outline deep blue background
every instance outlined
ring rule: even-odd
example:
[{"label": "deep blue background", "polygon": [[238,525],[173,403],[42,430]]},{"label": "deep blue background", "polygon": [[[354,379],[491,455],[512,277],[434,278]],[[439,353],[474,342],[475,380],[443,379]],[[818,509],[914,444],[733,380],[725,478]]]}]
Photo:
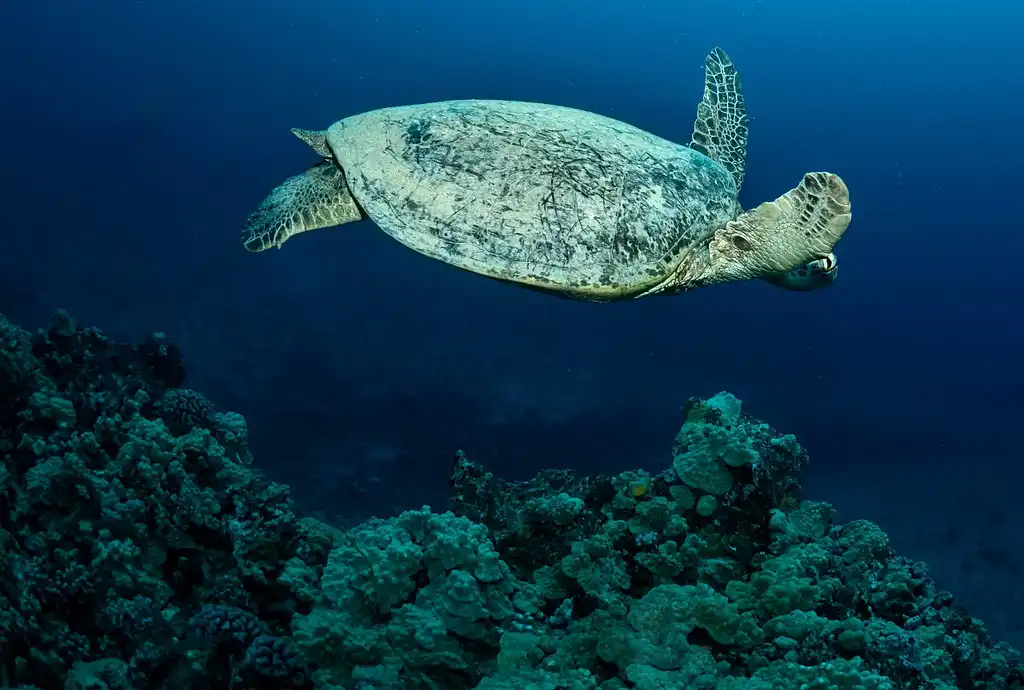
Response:
[{"label": "deep blue background", "polygon": [[[1024,596],[1016,592],[1024,563],[1020,420],[1023,385],[1021,299],[1024,68],[1019,33],[1024,14],[1018,2],[870,0],[854,3],[788,0],[694,2],[621,0],[468,0],[92,2],[51,0],[0,4],[0,310],[25,326],[39,326],[58,306],[120,338],[164,330],[184,347],[193,388],[249,419],[259,465],[293,486],[304,509],[346,518],[442,501],[451,451],[460,446],[507,477],[524,477],[544,466],[570,466],[590,471],[664,467],[685,397],[731,390],[758,416],[799,437],[813,454],[806,495],[835,503],[844,519],[867,517],[883,524],[902,553],[931,562],[933,572],[1001,636],[1023,644]],[[317,232],[262,255],[246,254],[237,240],[244,218],[272,186],[315,161],[287,128],[323,128],[335,119],[376,107],[454,98],[489,97],[552,102],[606,113],[677,141],[687,141],[702,88],[704,54],[716,43],[728,50],[742,72],[752,121],[745,207],[789,190],[808,169],[839,172],[851,188],[855,220],[838,248],[843,270],[835,288],[811,294],[785,293],[761,282],[726,286],[675,297],[604,306],[563,301],[461,273],[408,251],[366,223]]]}]

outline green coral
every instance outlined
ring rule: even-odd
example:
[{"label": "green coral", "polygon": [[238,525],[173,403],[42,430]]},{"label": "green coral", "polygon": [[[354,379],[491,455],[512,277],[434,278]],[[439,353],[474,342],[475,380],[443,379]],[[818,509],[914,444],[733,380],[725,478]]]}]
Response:
[{"label": "green coral", "polygon": [[475,690],[594,690],[597,686],[597,681],[588,670],[578,670],[555,673],[546,670],[525,668],[516,670],[506,675],[487,677],[475,686]]},{"label": "green coral", "polygon": [[858,659],[853,661],[842,659],[808,666],[787,662],[775,662],[764,668],[759,669],[749,678],[725,678],[719,684],[715,690],[898,690],[891,680],[865,669],[862,660]]},{"label": "green coral", "polygon": [[780,556],[767,559],[747,579],[730,581],[725,589],[727,596],[744,610],[753,609],[766,618],[786,614],[796,610],[813,610],[822,600],[821,588],[816,581],[816,574],[825,569],[830,555],[816,544],[798,546]]},{"label": "green coral", "polygon": [[500,625],[521,615],[512,599],[530,606],[529,595],[515,596],[523,588],[494,550],[485,527],[449,513],[436,514],[425,508],[406,512],[391,520],[371,520],[338,537],[321,575],[322,602],[309,613],[293,618],[294,637],[300,649],[323,669],[332,683],[346,683],[374,669],[388,677],[441,666],[453,670],[466,669],[473,660],[456,640],[473,640],[497,650],[501,635]]},{"label": "green coral", "polygon": [[583,592],[593,597],[603,606],[624,612],[627,599],[625,593],[630,585],[630,577],[616,547],[615,542],[626,537],[628,533],[628,525],[621,521],[612,521],[604,525],[601,532],[583,541],[573,543],[572,552],[561,561],[561,573],[576,581]]},{"label": "green coral", "polygon": [[677,436],[676,443],[679,448],[673,459],[673,468],[681,480],[689,487],[713,495],[725,495],[732,489],[734,480],[732,469],[757,464],[762,459],[751,443],[749,432],[741,420],[741,402],[729,393],[723,392],[708,400],[691,406],[687,413],[685,423]]}]

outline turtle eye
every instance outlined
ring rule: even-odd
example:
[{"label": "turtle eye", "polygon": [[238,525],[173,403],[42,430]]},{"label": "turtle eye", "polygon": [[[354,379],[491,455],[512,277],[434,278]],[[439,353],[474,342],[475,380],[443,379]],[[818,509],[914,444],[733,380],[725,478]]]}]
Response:
[{"label": "turtle eye", "polygon": [[749,251],[752,247],[752,246],[749,240],[740,234],[734,234],[730,238],[734,246],[741,251]]}]

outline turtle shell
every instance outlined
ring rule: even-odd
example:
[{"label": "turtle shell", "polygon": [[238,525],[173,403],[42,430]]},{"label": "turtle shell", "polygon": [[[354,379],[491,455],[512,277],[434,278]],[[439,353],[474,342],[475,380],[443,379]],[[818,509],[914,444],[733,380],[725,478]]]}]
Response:
[{"label": "turtle shell", "polygon": [[735,181],[727,170],[703,154],[611,118],[571,108],[525,102],[468,100],[432,103],[371,111],[336,122],[328,131],[327,141],[358,203],[379,228],[415,251],[470,271],[547,290],[595,299],[613,299],[644,291],[665,279],[687,249],[733,218],[737,208]]}]

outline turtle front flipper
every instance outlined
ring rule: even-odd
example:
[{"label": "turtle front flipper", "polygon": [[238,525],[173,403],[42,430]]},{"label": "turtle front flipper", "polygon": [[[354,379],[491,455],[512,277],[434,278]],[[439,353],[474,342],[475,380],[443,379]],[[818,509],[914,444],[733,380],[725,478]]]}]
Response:
[{"label": "turtle front flipper", "polygon": [[728,55],[716,46],[706,57],[705,88],[694,125],[690,147],[714,160],[728,170],[734,178],[738,194],[744,180],[748,132],[748,118],[739,74]]},{"label": "turtle front flipper", "polygon": [[785,272],[812,261],[828,256],[851,222],[851,208],[848,188],[838,175],[824,172],[806,173],[800,185],[773,201],[764,203],[740,216],[715,233],[709,245],[710,282],[724,282],[766,277]]},{"label": "turtle front flipper", "polygon": [[331,161],[319,164],[299,175],[289,178],[270,193],[249,217],[240,239],[247,250],[254,252],[280,246],[294,235],[312,230],[358,221],[365,217],[348,188],[343,172]]}]

